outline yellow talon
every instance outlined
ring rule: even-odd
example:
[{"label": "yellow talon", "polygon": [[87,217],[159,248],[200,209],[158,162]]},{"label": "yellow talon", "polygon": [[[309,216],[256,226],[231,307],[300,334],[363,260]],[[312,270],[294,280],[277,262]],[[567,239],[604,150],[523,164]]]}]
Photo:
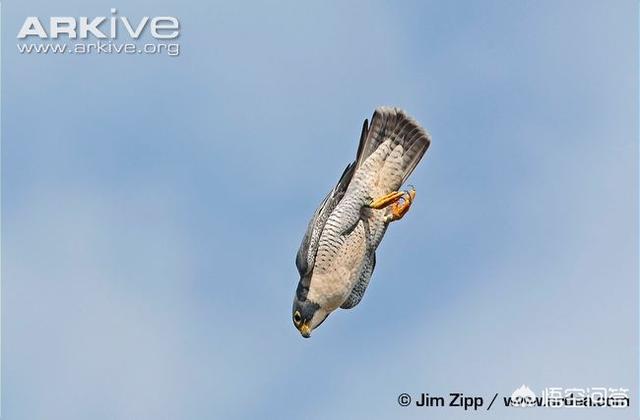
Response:
[{"label": "yellow talon", "polygon": [[392,204],[397,202],[405,193],[400,191],[395,191],[388,194],[378,198],[372,201],[369,205],[370,208],[377,209],[382,209],[387,207]]},{"label": "yellow talon", "polygon": [[409,210],[412,203],[416,195],[416,191],[412,188],[411,190],[407,190],[402,192],[396,191],[379,198],[371,203],[370,207],[377,209],[381,209],[390,206],[390,214],[386,215],[384,221],[387,223],[401,219]]}]

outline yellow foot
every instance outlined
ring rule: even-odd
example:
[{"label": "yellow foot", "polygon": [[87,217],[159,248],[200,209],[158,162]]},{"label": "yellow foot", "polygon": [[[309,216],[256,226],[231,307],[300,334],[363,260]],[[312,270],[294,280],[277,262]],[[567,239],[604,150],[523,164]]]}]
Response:
[{"label": "yellow foot", "polygon": [[395,191],[388,194],[378,198],[372,201],[369,205],[370,208],[377,209],[381,209],[385,208],[394,203],[395,203],[403,197],[404,192],[400,191]]},{"label": "yellow foot", "polygon": [[396,220],[400,220],[408,211],[415,197],[416,193],[415,188],[411,187],[411,190],[399,191],[395,191],[374,200],[369,204],[369,208],[382,209],[391,206],[390,210],[390,214],[386,215],[384,221],[388,223]]}]

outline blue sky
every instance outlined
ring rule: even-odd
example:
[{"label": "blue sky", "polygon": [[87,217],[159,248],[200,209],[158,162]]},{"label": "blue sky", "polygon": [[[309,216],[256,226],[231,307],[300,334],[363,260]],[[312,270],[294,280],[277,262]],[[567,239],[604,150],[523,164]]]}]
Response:
[{"label": "blue sky", "polygon": [[[537,392],[545,387],[627,387],[637,396],[638,259],[637,4],[631,1],[348,2],[180,2],[136,0],[117,5],[106,1],[4,1],[2,7],[2,241],[2,416],[9,419],[218,418],[445,418],[462,415],[452,408],[428,411],[396,406],[398,393],[505,395],[524,383]],[[290,308],[298,278],[293,259],[311,213],[355,154],[362,120],[381,104],[402,106],[432,133],[432,147],[410,179],[419,192],[411,213],[389,230],[379,250],[377,267],[365,299],[355,310],[336,313],[306,341],[291,325]],[[128,17],[171,15],[180,18],[182,56],[29,56],[17,54],[15,36],[26,16],[103,16],[114,6]],[[601,410],[514,410],[498,407],[485,415],[497,418],[603,418]],[[605,412],[608,418],[628,418],[634,409]]]}]

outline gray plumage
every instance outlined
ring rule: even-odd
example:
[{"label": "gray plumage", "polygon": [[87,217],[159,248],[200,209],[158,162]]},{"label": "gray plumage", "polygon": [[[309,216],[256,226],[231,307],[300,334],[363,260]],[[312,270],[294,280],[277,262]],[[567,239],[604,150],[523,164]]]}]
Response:
[{"label": "gray plumage", "polygon": [[[370,127],[365,119],[355,162],[348,165],[336,185],[320,204],[309,224],[296,258],[296,264],[300,278],[294,301],[294,322],[297,326],[307,324],[313,329],[338,307],[345,309],[353,308],[360,302],[366,290],[375,266],[375,252],[383,237],[389,224],[385,216],[389,216],[390,208],[378,210],[367,207],[373,199],[398,190],[414,169],[430,145],[430,138],[426,131],[400,109],[382,107],[375,110]],[[301,321],[296,323],[296,310]]]}]

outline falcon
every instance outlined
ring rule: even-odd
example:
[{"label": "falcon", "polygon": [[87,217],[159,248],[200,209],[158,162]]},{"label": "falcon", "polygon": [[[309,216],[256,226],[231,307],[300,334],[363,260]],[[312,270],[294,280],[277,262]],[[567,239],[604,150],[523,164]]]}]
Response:
[{"label": "falcon", "polygon": [[430,146],[430,136],[418,123],[399,108],[380,107],[375,110],[370,125],[365,119],[355,161],[347,166],[335,187],[328,193],[315,212],[309,224],[296,257],[296,266],[300,276],[293,303],[292,319],[295,326],[305,339],[337,308],[352,309],[362,300],[376,264],[376,251],[390,223],[401,219],[408,211],[416,196],[415,188],[400,189]]}]

